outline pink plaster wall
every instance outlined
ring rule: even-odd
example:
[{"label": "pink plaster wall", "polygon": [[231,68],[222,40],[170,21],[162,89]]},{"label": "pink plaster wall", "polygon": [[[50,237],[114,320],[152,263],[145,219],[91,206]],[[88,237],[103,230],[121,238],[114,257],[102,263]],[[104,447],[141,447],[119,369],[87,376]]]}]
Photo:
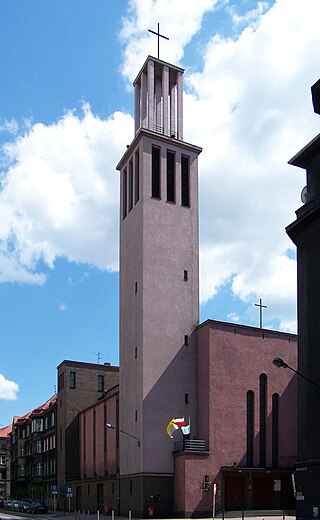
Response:
[{"label": "pink plaster wall", "polygon": [[201,486],[204,474],[208,474],[211,482],[217,482],[218,489],[221,484],[221,466],[246,465],[246,397],[248,389],[255,392],[255,417],[254,466],[259,468],[259,376],[263,373],[267,375],[267,419],[266,466],[272,467],[272,425],[271,418],[273,393],[279,393],[279,468],[293,468],[297,454],[297,380],[292,371],[275,367],[271,361],[276,357],[281,357],[292,367],[297,367],[297,338],[293,335],[213,321],[208,321],[197,328],[198,338],[198,429],[193,428],[192,437],[209,441],[210,455],[206,458],[199,458],[189,455],[175,456],[175,463],[180,472],[175,474],[176,480],[180,480],[180,473],[185,472],[185,484],[176,483],[176,511],[206,510],[212,502],[211,493],[203,493]]},{"label": "pink plaster wall", "polygon": [[[198,235],[198,155],[202,149],[150,132],[140,131],[121,162],[121,177],[138,147],[140,154],[140,200],[120,223],[120,428],[139,438],[141,442],[140,449],[133,440],[124,435],[120,435],[121,474],[125,475],[143,472],[152,473],[173,473],[172,444],[165,431],[167,425],[173,416],[195,415],[197,404],[195,350],[184,346],[184,336],[190,334],[198,323],[199,316]],[[161,200],[151,198],[151,160],[152,144],[161,148]],[[166,149],[176,152],[176,203],[167,203],[166,198]],[[180,166],[182,153],[190,156],[190,208],[181,206]],[[190,395],[190,405],[185,405],[185,393]],[[184,269],[188,271],[188,281],[183,280]]]},{"label": "pink plaster wall", "polygon": [[[115,430],[105,430],[105,421],[116,426],[116,404],[118,396],[118,392],[114,392],[109,396],[83,411],[80,415],[80,466],[81,478],[100,477],[105,476],[106,471],[110,474],[116,474],[117,470],[116,453],[116,434]],[[94,451],[94,431],[95,433],[95,454]],[[93,426],[95,417],[95,428]],[[105,435],[106,437],[106,445],[105,442]]]}]

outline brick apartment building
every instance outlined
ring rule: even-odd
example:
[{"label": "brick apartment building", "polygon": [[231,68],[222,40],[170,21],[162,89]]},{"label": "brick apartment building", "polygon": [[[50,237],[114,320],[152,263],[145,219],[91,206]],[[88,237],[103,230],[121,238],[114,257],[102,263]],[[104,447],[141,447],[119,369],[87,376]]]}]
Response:
[{"label": "brick apartment building", "polygon": [[56,481],[56,394],[47,401],[30,412],[21,417],[14,417],[12,427],[11,447],[12,453],[12,496],[19,498],[33,497],[47,499],[51,496],[51,487]]},{"label": "brick apartment building", "polygon": [[57,422],[57,470],[58,504],[60,508],[66,508],[66,488],[75,480],[80,478],[80,440],[79,436],[80,424],[80,412],[96,403],[110,389],[119,384],[119,367],[111,366],[107,363],[103,364],[95,364],[68,360],[64,360],[58,367]]},{"label": "brick apartment building", "polygon": [[11,435],[12,427],[11,425],[0,429],[0,500],[4,500],[11,495]]}]

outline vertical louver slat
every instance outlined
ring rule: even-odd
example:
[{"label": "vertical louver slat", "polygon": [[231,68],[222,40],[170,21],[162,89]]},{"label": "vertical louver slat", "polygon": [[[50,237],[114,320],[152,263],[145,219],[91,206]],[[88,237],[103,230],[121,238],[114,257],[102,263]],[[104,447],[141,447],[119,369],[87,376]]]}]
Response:
[{"label": "vertical louver slat", "polygon": [[135,205],[139,200],[139,178],[140,172],[139,155],[139,151],[138,149],[135,153]]},{"label": "vertical louver slat", "polygon": [[189,207],[190,205],[190,199],[189,178],[190,177],[189,170],[189,157],[183,156],[181,158],[181,205]]},{"label": "vertical louver slat", "polygon": [[170,202],[175,202],[175,153],[169,150],[167,150],[167,201]]},{"label": "vertical louver slat", "polygon": [[123,172],[123,183],[122,187],[123,199],[122,201],[123,205],[123,218],[124,220],[127,214],[127,169],[125,168]]},{"label": "vertical louver slat", "polygon": [[132,210],[133,206],[133,164],[132,159],[129,163],[129,208],[129,212]]},{"label": "vertical louver slat", "polygon": [[155,198],[160,198],[160,148],[152,146],[152,197]]}]

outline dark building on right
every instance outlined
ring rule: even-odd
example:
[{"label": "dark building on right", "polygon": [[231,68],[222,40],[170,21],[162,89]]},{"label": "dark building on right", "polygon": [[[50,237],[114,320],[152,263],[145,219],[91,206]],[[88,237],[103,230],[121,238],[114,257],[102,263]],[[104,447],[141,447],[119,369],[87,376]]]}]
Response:
[{"label": "dark building on right", "polygon": [[[303,206],[296,211],[296,220],[286,228],[287,233],[297,247],[298,285],[298,371],[316,384],[320,385],[320,133],[310,142],[290,160],[289,164],[302,168],[306,170],[306,186],[303,190],[301,196]],[[315,518],[320,517],[320,389],[303,378],[299,376],[298,397],[298,461],[295,474],[297,516],[299,520],[306,518]],[[315,113],[320,114],[320,79],[311,88],[313,106]]]}]

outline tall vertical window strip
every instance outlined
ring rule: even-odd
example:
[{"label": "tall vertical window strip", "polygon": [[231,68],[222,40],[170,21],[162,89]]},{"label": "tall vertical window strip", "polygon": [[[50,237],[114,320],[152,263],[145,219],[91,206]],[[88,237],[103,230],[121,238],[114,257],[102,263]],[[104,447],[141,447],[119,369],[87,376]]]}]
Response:
[{"label": "tall vertical window strip", "polygon": [[96,412],[94,409],[93,414],[93,423],[92,421],[93,429],[93,448],[94,464],[95,466],[96,448]]},{"label": "tall vertical window strip", "polygon": [[260,419],[259,452],[259,463],[260,467],[265,467],[266,463],[266,416],[267,408],[266,410],[267,402],[267,378],[266,374],[261,374],[260,377]]},{"label": "tall vertical window strip", "polygon": [[167,201],[170,202],[175,202],[175,154],[173,151],[167,150]]},{"label": "tall vertical window strip", "polygon": [[99,392],[103,392],[104,390],[104,375],[98,375],[98,390]]},{"label": "tall vertical window strip", "polygon": [[74,371],[70,371],[70,377],[69,388],[71,389],[75,389],[76,387],[76,372]]},{"label": "tall vertical window strip", "polygon": [[128,209],[129,213],[132,209],[133,207],[133,162],[134,161],[130,160],[129,165],[129,204]]},{"label": "tall vertical window strip", "polygon": [[127,213],[127,169],[125,168],[123,172],[123,183],[122,187],[123,203],[123,219],[126,217]]},{"label": "tall vertical window strip", "polygon": [[190,205],[190,161],[189,157],[181,155],[181,205],[189,207]]},{"label": "tall vertical window strip", "polygon": [[139,177],[140,173],[140,168],[139,159],[140,161],[139,152],[139,148],[135,153],[135,204],[138,202],[139,198],[139,189],[140,189],[139,185],[140,181]]},{"label": "tall vertical window strip", "polygon": [[253,467],[253,455],[254,433],[254,393],[251,389],[247,393],[247,467]]},{"label": "tall vertical window strip", "polygon": [[[107,429],[108,428],[104,427],[104,450],[106,453],[107,449]],[[104,406],[104,425],[106,425],[107,421],[107,408],[105,404]]]},{"label": "tall vertical window strip", "polygon": [[86,461],[86,417],[84,414],[83,419],[83,451],[84,461]]},{"label": "tall vertical window strip", "polygon": [[153,146],[152,149],[152,197],[160,199],[160,148]]},{"label": "tall vertical window strip", "polygon": [[279,446],[279,394],[276,393],[272,395],[272,468],[278,468]]}]

